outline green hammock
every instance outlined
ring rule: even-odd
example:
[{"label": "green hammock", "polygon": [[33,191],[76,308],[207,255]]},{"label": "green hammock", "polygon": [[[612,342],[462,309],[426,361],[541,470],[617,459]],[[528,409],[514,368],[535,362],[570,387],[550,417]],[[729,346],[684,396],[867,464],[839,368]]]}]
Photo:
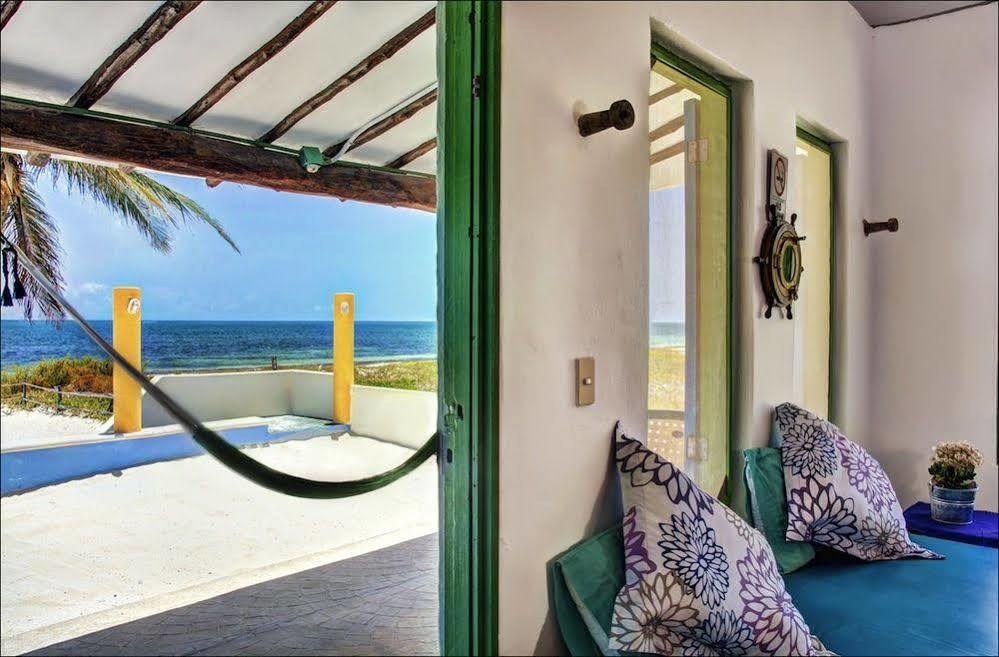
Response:
[{"label": "green hammock", "polygon": [[4,251],[10,250],[17,255],[19,264],[81,327],[104,352],[162,406],[165,411],[185,429],[204,450],[234,472],[265,488],[296,497],[319,499],[334,499],[354,496],[384,487],[411,472],[438,451],[438,433],[433,435],[411,456],[399,466],[380,474],[357,480],[332,482],[313,480],[292,475],[271,468],[250,457],[205,426],[171,397],[153,383],[102,337],[39,271],[24,253],[4,236],[0,235],[4,245]]}]

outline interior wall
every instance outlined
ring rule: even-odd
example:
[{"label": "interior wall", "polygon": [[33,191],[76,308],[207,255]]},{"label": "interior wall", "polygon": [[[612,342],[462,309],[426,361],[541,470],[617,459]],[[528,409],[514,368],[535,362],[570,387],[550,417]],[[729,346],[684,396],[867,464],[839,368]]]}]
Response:
[{"label": "interior wall", "polygon": [[871,366],[876,386],[872,390],[872,452],[885,465],[904,506],[926,496],[927,466],[931,446],[940,440],[969,440],[986,454],[979,480],[978,508],[997,508],[996,429],[997,299],[997,185],[997,32],[999,6],[992,4],[930,19],[874,30],[874,83],[871,101],[875,147],[873,154],[873,211],[876,218],[899,217],[900,232],[869,237],[873,314]]},{"label": "interior wall", "polygon": [[[503,654],[563,653],[548,598],[546,565],[570,545],[615,521],[619,515],[617,485],[610,466],[610,437],[616,419],[633,432],[644,433],[646,408],[648,268],[648,123],[649,46],[653,35],[711,69],[734,79],[737,178],[734,202],[736,367],[734,450],[766,444],[772,405],[793,398],[793,322],[762,318],[763,300],[752,259],[763,230],[766,150],[771,147],[793,156],[796,121],[803,120],[836,145],[847,173],[839,187],[842,267],[837,315],[843,324],[841,372],[840,424],[861,442],[865,434],[869,375],[866,253],[859,225],[869,211],[867,98],[873,33],[848,3],[551,3],[505,3],[502,18],[501,234],[500,381],[500,649]],[[633,129],[580,138],[574,120],[579,113],[604,109],[619,97],[631,100],[638,114]],[[574,407],[573,359],[582,355],[596,357],[596,405]]]}]

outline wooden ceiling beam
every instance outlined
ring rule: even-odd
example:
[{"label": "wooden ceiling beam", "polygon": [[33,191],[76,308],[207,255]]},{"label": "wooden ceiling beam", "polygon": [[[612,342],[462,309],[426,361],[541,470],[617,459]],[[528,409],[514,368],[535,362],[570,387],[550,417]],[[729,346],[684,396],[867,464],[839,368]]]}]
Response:
[{"label": "wooden ceiling beam", "polygon": [[685,152],[686,143],[685,141],[681,141],[654,153],[650,157],[650,166],[669,159]]},{"label": "wooden ceiling beam", "polygon": [[178,23],[200,4],[200,0],[169,0],[159,6],[140,27],[107,58],[69,100],[69,105],[80,108],[89,108],[105,95],[122,75],[157,42],[161,39]]},{"label": "wooden ceiling beam", "polygon": [[416,159],[437,147],[437,139],[434,137],[397,158],[386,166],[390,169],[402,169]]},{"label": "wooden ceiling beam", "polygon": [[258,139],[265,143],[271,143],[282,136],[308,115],[332,99],[383,62],[390,58],[406,45],[429,28],[434,25],[436,9],[432,9],[400,33],[394,36],[332,83],[297,107]]},{"label": "wooden ceiling beam", "polygon": [[0,30],[2,30],[8,23],[17,11],[22,3],[22,0],[3,0],[2,5],[0,5]]},{"label": "wooden ceiling beam", "polygon": [[[432,104],[437,100],[438,92],[435,88],[398,110],[361,133],[353,142],[347,150],[348,152],[380,136],[389,130],[410,118],[418,112]],[[347,140],[329,146],[324,152],[324,156],[331,157],[340,152]]]},{"label": "wooden ceiling beam", "polygon": [[650,106],[683,91],[684,87],[678,84],[673,84],[673,85],[650,95],[649,100],[649,104]]},{"label": "wooden ceiling beam", "polygon": [[6,99],[0,101],[0,147],[90,158],[164,172],[259,186],[281,191],[327,196],[386,205],[434,211],[436,204],[436,182],[433,177],[348,165],[328,166],[313,174],[305,172],[295,155],[198,134],[186,129],[113,120],[54,107],[43,107]]},{"label": "wooden ceiling beam", "polygon": [[183,113],[171,122],[181,126],[189,126],[217,103],[243,80],[274,57],[324,14],[336,4],[337,0],[317,0],[283,28],[280,32],[231,70],[203,96]]},{"label": "wooden ceiling beam", "polygon": [[650,142],[655,142],[655,141],[671,134],[684,127],[684,116],[680,115],[668,121],[650,132]]}]

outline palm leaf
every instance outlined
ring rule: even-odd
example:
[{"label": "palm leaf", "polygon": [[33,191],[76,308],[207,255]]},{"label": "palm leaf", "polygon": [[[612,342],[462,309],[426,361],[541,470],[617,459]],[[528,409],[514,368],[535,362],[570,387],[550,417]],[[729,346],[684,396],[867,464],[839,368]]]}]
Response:
[{"label": "palm leaf", "polygon": [[218,221],[192,199],[173,190],[145,174],[94,164],[52,159],[47,166],[56,185],[63,181],[69,190],[88,196],[128,221],[147,239],[154,248],[162,252],[170,252],[172,245],[171,230],[184,223],[199,221],[213,228],[235,251],[240,250]]},{"label": "palm leaf", "polygon": [[[2,212],[2,231],[5,237],[17,245],[60,292],[65,288],[61,264],[62,250],[60,245],[58,227],[52,217],[46,212],[43,201],[35,188],[36,177],[27,171],[22,156],[8,153],[0,153],[0,208]],[[38,283],[19,266],[19,276],[27,291],[22,307],[24,317],[31,320],[36,304],[42,314],[51,319],[56,320],[63,318],[63,311],[56,301],[45,292]]]}]

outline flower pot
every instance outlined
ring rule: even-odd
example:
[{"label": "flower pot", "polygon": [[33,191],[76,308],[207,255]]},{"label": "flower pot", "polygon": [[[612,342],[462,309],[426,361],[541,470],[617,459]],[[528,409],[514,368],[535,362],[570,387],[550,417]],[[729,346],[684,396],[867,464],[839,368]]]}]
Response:
[{"label": "flower pot", "polygon": [[972,524],[974,517],[974,504],[977,488],[959,489],[945,488],[930,484],[930,502],[932,519],[938,522],[950,524],[961,525]]}]

